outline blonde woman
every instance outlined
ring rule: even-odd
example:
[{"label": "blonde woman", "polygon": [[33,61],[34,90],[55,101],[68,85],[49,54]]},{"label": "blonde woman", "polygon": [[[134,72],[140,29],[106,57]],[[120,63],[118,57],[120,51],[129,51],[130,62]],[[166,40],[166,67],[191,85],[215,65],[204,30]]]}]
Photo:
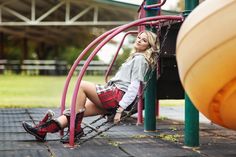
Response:
[{"label": "blonde woman", "polygon": [[[134,51],[126,61],[120,68],[114,77],[104,86],[100,85],[96,85],[90,82],[82,81],[80,87],[77,98],[76,103],[75,135],[75,140],[79,139],[79,135],[83,134],[83,129],[81,128],[81,124],[83,117],[105,114],[109,112],[113,112],[115,114],[114,119],[114,124],[120,121],[122,112],[134,101],[138,93],[140,83],[144,82],[144,78],[149,68],[155,67],[156,63],[156,57],[159,52],[159,40],[155,34],[149,31],[143,31],[138,34],[134,44]],[[48,132],[51,133],[57,132],[62,129],[69,126],[70,118],[70,110],[65,110],[63,115],[62,115],[56,119],[53,119],[41,124],[34,126],[31,125],[26,122],[21,123],[26,131],[36,137],[36,139],[40,141],[44,141],[46,136]],[[65,143],[69,141],[69,137],[68,136],[60,140]]]}]

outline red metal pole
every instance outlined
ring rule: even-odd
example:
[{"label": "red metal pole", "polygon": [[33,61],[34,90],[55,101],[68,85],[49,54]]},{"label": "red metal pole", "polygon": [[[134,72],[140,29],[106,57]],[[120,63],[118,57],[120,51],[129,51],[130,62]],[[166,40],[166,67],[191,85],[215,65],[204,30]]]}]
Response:
[{"label": "red metal pole", "polygon": [[85,48],[73,64],[67,76],[64,87],[62,96],[61,101],[61,115],[62,113],[65,109],[66,94],[67,94],[69,84],[72,76],[77,66],[82,59],[91,48],[98,43],[108,35],[112,33],[112,32],[117,28],[113,29],[109,31],[105,32],[105,33],[98,37]]},{"label": "red metal pole", "polygon": [[[146,3],[144,0],[140,7],[138,11],[139,12],[138,19],[141,19],[146,17],[146,13],[143,7]],[[144,30],[145,30],[145,26],[141,25],[139,26],[138,27],[138,32],[140,32]]]},{"label": "red metal pole", "polygon": [[150,9],[155,8],[159,8],[165,4],[166,0],[164,0],[156,4],[148,5],[144,5],[144,9]]},{"label": "red metal pole", "polygon": [[[139,125],[143,123],[143,105],[144,107],[143,102],[143,94],[142,96],[143,90],[143,85],[144,84],[140,83],[140,87],[138,93],[139,98],[138,102],[137,115],[138,113],[137,117],[137,121],[136,125]],[[143,6],[147,3],[144,0],[139,9],[139,14],[138,18],[141,19],[146,17],[146,13]],[[144,31],[145,29],[145,25],[140,25],[138,28],[138,32]]]},{"label": "red metal pole", "polygon": [[113,65],[114,65],[114,63],[122,46],[125,39],[127,35],[132,34],[136,34],[139,32],[135,31],[128,31],[130,32],[126,32],[121,41],[116,52],[110,65],[109,66],[107,72],[106,70],[105,78],[105,82],[108,82],[108,77]]},{"label": "red metal pole", "polygon": [[[66,97],[67,93],[70,81],[71,81],[71,77],[72,77],[75,70],[77,66],[82,59],[91,48],[98,43],[108,35],[113,32],[116,28],[113,29],[109,31],[108,31],[97,38],[86,47],[75,61],[70,70],[67,76],[64,87],[61,99],[61,114],[62,116],[64,109],[65,111],[65,107]],[[63,129],[60,133],[62,136],[64,133]]]},{"label": "red metal pole", "polygon": [[140,83],[140,87],[138,93],[139,98],[138,105],[138,111],[137,124],[136,125],[144,124],[143,123],[143,105],[144,107],[143,102],[143,85],[144,84]]}]

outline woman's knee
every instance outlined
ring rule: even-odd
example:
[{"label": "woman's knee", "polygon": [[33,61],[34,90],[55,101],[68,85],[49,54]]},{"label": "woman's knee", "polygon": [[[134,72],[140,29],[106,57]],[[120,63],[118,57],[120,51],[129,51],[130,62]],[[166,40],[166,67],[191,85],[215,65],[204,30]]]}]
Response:
[{"label": "woman's knee", "polygon": [[85,81],[81,81],[80,88],[84,93],[86,97],[94,103],[94,104],[98,105],[102,104],[101,103],[98,97],[96,89],[96,85],[93,83]]},{"label": "woman's knee", "polygon": [[80,87],[82,91],[83,90],[86,94],[89,94],[95,91],[96,91],[95,84],[92,83],[87,81],[81,81]]},{"label": "woman's knee", "polygon": [[82,80],[81,83],[82,86],[86,85],[86,84],[90,83],[90,82]]},{"label": "woman's knee", "polygon": [[82,80],[80,84],[80,86],[79,90],[84,93],[87,93],[85,92],[89,91],[90,87],[91,89],[92,83],[88,82],[89,81],[84,81]]}]

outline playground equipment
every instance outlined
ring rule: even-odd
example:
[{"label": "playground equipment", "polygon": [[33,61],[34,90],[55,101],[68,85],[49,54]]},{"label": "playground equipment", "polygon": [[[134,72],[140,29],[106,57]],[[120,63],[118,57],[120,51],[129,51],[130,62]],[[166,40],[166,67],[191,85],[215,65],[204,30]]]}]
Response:
[{"label": "playground equipment", "polygon": [[[74,132],[75,114],[75,110],[76,100],[80,84],[82,79],[89,64],[97,53],[98,53],[101,48],[115,36],[121,32],[125,31],[133,27],[144,26],[148,25],[154,27],[163,26],[163,22],[164,23],[171,20],[172,21],[181,21],[183,20],[182,16],[155,16],[153,17],[149,17],[140,19],[130,23],[120,26],[109,31],[103,34],[88,45],[74,63],[68,74],[64,88],[64,89],[61,102],[61,115],[65,108],[65,104],[66,96],[69,84],[72,76],[77,66],[87,52],[92,49],[95,45],[97,45],[93,50],[92,52],[86,61],[84,65],[81,70],[75,85],[74,91],[71,104],[71,108],[70,129],[70,140],[69,142],[70,146],[74,146]],[[164,1],[158,5],[158,7],[164,4],[165,1]],[[131,32],[134,33],[136,32]]]},{"label": "playground equipment", "polygon": [[236,81],[235,79],[236,75],[235,70],[236,64],[235,60],[236,56],[236,15],[233,14],[236,8],[236,1],[232,0],[225,1],[217,0],[208,0],[201,4],[187,17],[180,30],[178,35],[176,52],[180,78],[185,90],[198,110],[213,122],[219,125],[236,130]]}]

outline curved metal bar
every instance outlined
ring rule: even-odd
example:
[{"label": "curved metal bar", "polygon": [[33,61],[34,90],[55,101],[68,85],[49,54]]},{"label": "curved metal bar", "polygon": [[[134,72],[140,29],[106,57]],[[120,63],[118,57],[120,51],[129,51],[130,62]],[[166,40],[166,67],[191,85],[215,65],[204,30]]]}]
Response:
[{"label": "curved metal bar", "polygon": [[[65,111],[65,106],[67,93],[69,85],[70,82],[74,72],[75,71],[77,66],[82,59],[85,55],[91,48],[102,40],[108,35],[114,31],[114,30],[118,28],[117,26],[116,28],[115,28],[111,30],[106,32],[98,37],[89,44],[81,53],[75,61],[70,69],[70,70],[67,76],[64,87],[61,99],[61,109],[60,113],[62,116],[64,109]],[[61,130],[60,133],[62,135],[64,134],[64,130]]]},{"label": "curved metal bar", "polygon": [[143,1],[139,7],[137,12],[140,13],[141,9],[142,9],[146,2],[146,0],[143,0]]},{"label": "curved metal bar", "polygon": [[[142,19],[142,18],[146,17],[146,12],[143,7],[146,3],[145,0],[144,0],[140,6],[138,12],[138,19]],[[138,32],[140,32],[144,30],[145,30],[145,26],[140,25],[139,27],[138,25]]]},{"label": "curved metal bar", "polygon": [[68,89],[69,84],[72,76],[77,66],[84,56],[91,48],[102,40],[107,36],[113,32],[114,30],[118,28],[118,27],[113,29],[109,31],[108,31],[100,36],[98,37],[85,48],[76,60],[72,66],[67,76],[63,91],[62,97],[61,100],[61,116],[62,114],[65,109],[65,105],[66,97]]},{"label": "curved metal bar", "polygon": [[93,51],[87,59],[80,72],[75,86],[73,95],[72,100],[71,109],[70,128],[70,135],[69,144],[70,146],[74,146],[74,131],[75,119],[75,115],[76,101],[80,85],[82,78],[89,64],[101,48],[103,46],[111,39],[119,33],[127,29],[140,24],[147,21],[151,21],[164,19],[173,20],[183,20],[183,17],[181,16],[157,16],[153,17],[149,17],[141,19],[135,21],[119,27],[105,38]]},{"label": "curved metal bar", "polygon": [[166,2],[166,0],[161,1],[160,3],[151,5],[146,5],[142,6],[145,8],[143,9],[148,9],[159,8],[165,4]]},{"label": "curved metal bar", "polygon": [[151,22],[153,21],[149,22],[145,22],[141,24],[144,25],[156,26],[160,24],[162,22],[169,21],[167,20],[161,20],[163,21],[159,20],[161,21],[157,21]]},{"label": "curved metal bar", "polygon": [[122,46],[127,35],[132,34],[136,34],[139,32],[137,31],[128,31],[130,32],[126,32],[126,33],[123,37],[116,52],[110,65],[109,66],[107,72],[106,70],[105,79],[106,84],[108,81],[108,76],[112,68],[112,66],[113,66],[115,61]]}]

